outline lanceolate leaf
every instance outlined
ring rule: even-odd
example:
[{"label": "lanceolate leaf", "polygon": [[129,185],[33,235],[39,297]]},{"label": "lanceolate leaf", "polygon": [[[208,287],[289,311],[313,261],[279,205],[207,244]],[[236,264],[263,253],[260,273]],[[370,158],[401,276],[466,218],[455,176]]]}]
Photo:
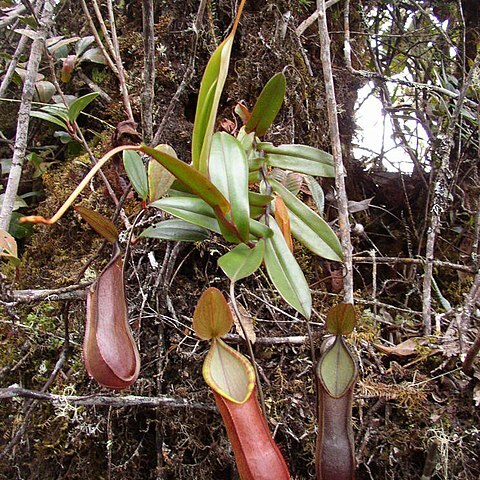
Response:
[{"label": "lanceolate leaf", "polygon": [[286,80],[283,73],[277,73],[268,81],[257,100],[253,110],[246,124],[245,129],[247,133],[254,131],[260,137],[264,135],[270,127],[277,115],[282,105],[284,99],[286,87]]},{"label": "lanceolate leaf", "polygon": [[216,219],[212,208],[201,199],[194,197],[171,197],[163,198],[152,203],[151,206],[154,207],[159,208],[168,213],[195,225],[211,230],[217,233],[221,233],[219,225]]},{"label": "lanceolate leaf", "polygon": [[329,310],[326,321],[326,327],[328,331],[334,335],[349,335],[353,331],[356,322],[354,306],[350,304],[341,303],[336,305]]},{"label": "lanceolate leaf", "polygon": [[203,292],[197,304],[193,317],[193,328],[197,336],[203,340],[215,339],[216,337],[220,337],[228,333],[234,323],[232,313],[228,304],[222,293],[213,286]]},{"label": "lanceolate leaf", "polygon": [[69,106],[68,111],[68,117],[71,122],[76,121],[81,112],[100,94],[96,92],[94,92],[85,95],[77,99]]},{"label": "lanceolate leaf", "polygon": [[282,196],[283,200],[292,214],[290,217],[293,235],[315,253],[323,257],[336,261],[342,261],[342,252],[340,243],[337,236],[325,221],[317,214],[275,180],[269,178],[268,181],[274,191]]},{"label": "lanceolate leaf", "polygon": [[111,243],[115,243],[118,239],[118,232],[115,226],[112,221],[95,211],[85,207],[79,206],[75,207],[75,209],[88,224],[100,235],[104,238]]},{"label": "lanceolate leaf", "polygon": [[[148,181],[149,201],[153,202],[163,197],[171,187],[175,179],[175,177],[162,165],[158,161],[151,159],[148,165]],[[155,149],[163,152],[177,159],[177,156],[174,149],[168,145],[162,144],[155,147]]]},{"label": "lanceolate leaf", "polygon": [[217,208],[225,214],[230,211],[230,205],[228,201],[224,196],[207,177],[194,168],[175,158],[165,153],[143,145],[141,148],[142,151],[156,160],[171,172],[180,182],[184,184],[213,208]]},{"label": "lanceolate leaf", "polygon": [[126,173],[133,187],[142,200],[146,200],[148,193],[148,183],[146,170],[141,157],[136,151],[126,150],[123,153],[123,161]]},{"label": "lanceolate leaf", "polygon": [[255,375],[253,367],[249,361],[241,354],[227,345],[217,336],[213,338],[211,346],[204,362],[202,371],[205,381],[215,392],[227,400],[237,404],[243,404],[250,398],[255,386]]},{"label": "lanceolate leaf", "polygon": [[225,40],[218,47],[208,62],[201,84],[199,93],[192,140],[192,159],[193,167],[205,175],[208,171],[208,159],[210,151],[211,139],[214,129],[215,121],[220,98],[228,72],[231,50],[238,23],[246,0],[242,0],[239,6],[232,30]]},{"label": "lanceolate leaf", "polygon": [[232,219],[238,230],[243,241],[248,241],[249,235],[249,224],[248,171],[248,166],[245,153],[239,142],[232,136],[224,132],[219,132],[214,135],[212,141],[209,163],[209,175],[211,180],[226,198],[230,202]]},{"label": "lanceolate leaf", "polygon": [[253,249],[244,244],[240,244],[226,254],[219,258],[218,264],[233,283],[252,274],[259,268],[263,260],[265,249],[265,241],[261,239]]},{"label": "lanceolate leaf", "polygon": [[172,241],[195,242],[204,240],[209,237],[209,231],[204,228],[198,226],[180,219],[170,219],[158,223],[148,228],[141,233],[139,237],[150,238],[154,238]]},{"label": "lanceolate leaf", "polygon": [[269,143],[258,143],[257,149],[266,152],[265,159],[267,165],[310,175],[326,177],[334,177],[335,175],[333,164],[333,158],[331,154],[309,146],[301,145],[282,145],[275,147]]},{"label": "lanceolate leaf", "polygon": [[357,373],[357,368],[350,351],[343,340],[342,336],[338,335],[331,347],[322,355],[317,368],[317,377],[327,391],[330,396],[334,398],[339,398],[343,396],[355,380]]},{"label": "lanceolate leaf", "polygon": [[266,247],[264,259],[268,274],[274,285],[284,300],[288,303],[306,318],[310,318],[311,312],[311,296],[309,287],[302,271],[288,247],[281,232],[274,219],[271,216],[269,224],[274,233],[272,238],[266,240]]},{"label": "lanceolate leaf", "polygon": [[133,384],[138,376],[140,368],[140,359],[136,344],[132,336],[128,321],[124,287],[121,256],[117,254],[102,272],[87,293],[87,317],[83,353],[87,371],[97,382],[106,387],[114,389],[123,389]]},{"label": "lanceolate leaf", "polygon": [[30,112],[30,116],[44,120],[54,124],[65,130],[67,130],[67,126],[65,122],[61,119],[56,116],[52,115],[48,113],[36,110]]}]

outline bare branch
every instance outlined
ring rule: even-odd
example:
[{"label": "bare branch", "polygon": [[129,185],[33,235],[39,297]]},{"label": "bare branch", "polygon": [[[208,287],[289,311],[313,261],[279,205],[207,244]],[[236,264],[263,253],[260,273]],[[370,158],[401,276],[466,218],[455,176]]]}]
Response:
[{"label": "bare branch", "polygon": [[325,0],[317,0],[317,9],[319,13],[318,19],[321,48],[321,58],[325,84],[327,108],[335,171],[335,182],[337,193],[340,234],[343,254],[344,254],[344,295],[346,303],[353,303],[353,279],[352,256],[352,246],[350,238],[350,227],[348,207],[348,201],[345,183],[346,170],[343,163],[341,142],[338,121],[338,116],[331,61],[330,46],[330,42],[326,17],[326,9]]},{"label": "bare branch", "polygon": [[60,406],[68,404],[79,406],[104,406],[121,408],[128,407],[163,408],[192,409],[214,412],[218,411],[213,405],[209,405],[196,402],[190,402],[186,399],[165,396],[153,397],[137,396],[133,395],[119,396],[96,395],[78,396],[66,396],[31,390],[18,387],[11,387],[7,388],[0,388],[0,400],[22,397],[52,403]]},{"label": "bare branch", "polygon": [[22,93],[22,98],[18,115],[16,135],[12,164],[8,179],[8,183],[5,191],[3,203],[0,213],[0,229],[8,230],[20,181],[27,145],[31,106],[35,87],[35,83],[43,51],[45,41],[48,29],[53,19],[54,0],[47,0],[42,11],[40,25],[35,39],[32,43],[28,65]]}]

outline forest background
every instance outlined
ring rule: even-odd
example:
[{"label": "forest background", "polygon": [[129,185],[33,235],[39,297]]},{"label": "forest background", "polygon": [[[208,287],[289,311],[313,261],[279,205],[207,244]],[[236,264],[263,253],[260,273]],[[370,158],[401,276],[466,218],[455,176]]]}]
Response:
[{"label": "forest background", "polygon": [[[477,479],[480,475],[480,370],[475,357],[480,347],[479,199],[480,115],[480,6],[478,0],[330,0],[326,2],[331,55],[323,57],[318,22],[321,0],[247,1],[233,46],[230,68],[218,113],[217,129],[233,133],[242,123],[233,110],[239,100],[250,109],[267,80],[284,69],[288,82],[285,102],[266,140],[279,144],[295,142],[334,152],[325,62],[333,72],[342,161],[345,167],[351,256],[351,286],[340,264],[314,256],[297,243],[293,248],[312,290],[314,311],[309,327],[275,292],[260,272],[238,285],[238,299],[253,320],[256,335],[255,354],[264,391],[269,424],[295,479],[313,478],[316,430],[313,360],[323,338],[326,312],[351,289],[359,319],[349,343],[358,358],[360,376],[355,391],[353,417],[358,479]],[[2,0],[0,22],[0,155],[2,178],[0,228],[8,229],[19,249],[2,242],[0,313],[0,479],[60,479],[232,479],[237,477],[232,451],[200,368],[208,346],[196,338],[190,325],[196,301],[207,286],[229,290],[216,261],[228,248],[217,235],[193,244],[145,239],[131,245],[132,233],[159,220],[161,213],[150,211],[136,224],[143,203],[130,189],[120,161],[112,164],[86,188],[78,203],[115,220],[128,253],[125,274],[130,319],[143,364],[138,383],[119,394],[112,394],[88,378],[82,361],[86,287],[108,262],[109,254],[100,237],[71,209],[54,227],[19,224],[20,216],[36,213],[51,217],[95,162],[114,146],[127,143],[170,144],[181,158],[189,161],[192,130],[200,82],[210,55],[230,30],[238,4],[233,0],[208,1],[100,0]],[[99,94],[79,115],[73,132],[41,119],[41,107],[95,92]],[[299,188],[304,201],[318,209],[338,234],[339,193],[333,179],[319,179],[324,199],[314,198],[304,178]],[[382,103],[382,117],[369,119],[379,124],[376,148],[366,147],[356,120],[364,101],[373,96]],[[244,352],[243,339],[234,331],[226,339]]]}]

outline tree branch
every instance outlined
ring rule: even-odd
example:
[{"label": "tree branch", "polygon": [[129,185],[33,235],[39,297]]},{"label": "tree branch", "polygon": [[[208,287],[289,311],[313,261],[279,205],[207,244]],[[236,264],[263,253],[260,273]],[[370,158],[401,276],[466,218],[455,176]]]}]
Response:
[{"label": "tree branch", "polygon": [[121,408],[128,407],[163,408],[192,409],[213,412],[217,411],[214,406],[197,402],[191,402],[186,399],[166,396],[154,397],[137,396],[133,395],[119,396],[96,395],[76,396],[66,396],[31,390],[18,387],[10,387],[6,388],[0,388],[0,400],[22,397],[52,403],[59,406],[65,405],[86,406],[104,406]]}]

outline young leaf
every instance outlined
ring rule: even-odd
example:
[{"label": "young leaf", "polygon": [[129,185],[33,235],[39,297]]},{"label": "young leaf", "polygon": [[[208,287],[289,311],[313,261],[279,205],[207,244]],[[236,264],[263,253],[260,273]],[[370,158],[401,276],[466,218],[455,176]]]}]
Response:
[{"label": "young leaf", "polygon": [[269,143],[258,143],[257,149],[266,153],[265,158],[266,163],[271,166],[306,174],[310,175],[326,177],[335,177],[332,155],[328,153],[310,146],[300,145],[282,145],[275,147]]},{"label": "young leaf", "polygon": [[253,206],[264,207],[270,203],[273,199],[273,195],[267,195],[249,191],[248,194],[248,198],[250,206]]},{"label": "young leaf", "polygon": [[76,100],[69,106],[68,111],[68,117],[71,122],[76,121],[81,112],[100,94],[97,92],[92,92],[81,97]]},{"label": "young leaf", "polygon": [[255,131],[256,135],[260,137],[264,135],[270,127],[277,115],[283,103],[286,87],[286,80],[283,73],[277,73],[266,84],[256,102],[253,110],[246,124],[245,129],[247,133]]},{"label": "young leaf", "polygon": [[288,247],[291,252],[293,252],[293,241],[291,235],[291,231],[289,213],[287,208],[281,196],[277,196],[275,200],[275,218],[276,222],[280,229]]},{"label": "young leaf", "polygon": [[141,157],[136,151],[125,150],[123,153],[123,161],[126,173],[133,187],[142,200],[146,201],[148,194],[148,185],[147,174]]},{"label": "young leaf", "polygon": [[218,264],[233,283],[252,274],[259,268],[263,260],[265,249],[265,240],[260,240],[253,249],[244,244],[239,244],[229,252],[218,259]]},{"label": "young leaf", "polygon": [[[329,259],[336,261],[342,261],[342,250],[338,238],[328,224],[316,213],[308,207],[279,183],[271,178],[267,180],[274,191],[282,196],[284,202],[292,214],[290,219],[292,228],[292,234],[313,251],[323,257]],[[321,240],[320,244],[315,237],[316,236]]]},{"label": "young leaf", "polygon": [[117,241],[119,236],[118,231],[112,221],[95,211],[85,207],[78,206],[74,208],[89,225],[100,235],[108,241],[113,244]]},{"label": "young leaf", "polygon": [[187,222],[207,229],[221,234],[221,231],[218,222],[215,217],[213,210],[209,205],[202,200],[196,197],[186,197],[178,196],[163,198],[152,203],[151,206],[162,210]]},{"label": "young leaf", "polygon": [[128,321],[124,287],[121,256],[117,254],[102,272],[87,293],[87,316],[83,352],[85,364],[88,373],[100,384],[108,388],[117,389],[123,389],[133,384],[137,379],[140,368],[140,360],[138,350],[130,330]]},{"label": "young leaf", "polygon": [[336,305],[329,310],[326,321],[326,327],[329,332],[334,335],[349,335],[353,331],[356,322],[354,306],[350,304],[341,303]]},{"label": "young leaf", "polygon": [[203,340],[215,339],[228,333],[233,325],[233,316],[226,300],[222,293],[213,286],[204,291],[199,300],[195,309],[193,317],[193,328],[197,336]]},{"label": "young leaf", "polygon": [[217,208],[225,214],[230,211],[230,205],[228,201],[223,195],[208,178],[194,168],[175,158],[165,153],[146,146],[142,144],[141,150],[145,153],[153,158],[160,163],[166,168],[182,183],[187,186],[190,190],[201,198],[213,208]]},{"label": "young leaf", "polygon": [[322,356],[317,367],[317,376],[320,381],[331,397],[336,398],[342,397],[356,379],[357,372],[357,368],[351,353],[343,340],[342,336],[337,336],[333,344]]},{"label": "young leaf", "polygon": [[239,117],[244,125],[247,123],[250,117],[250,113],[247,107],[241,103],[237,103],[234,109],[234,111]]},{"label": "young leaf", "polygon": [[213,54],[208,63],[204,73],[199,92],[192,141],[192,163],[194,168],[205,174],[208,172],[208,160],[210,151],[211,141],[215,123],[216,115],[221,95],[227,75],[229,66],[231,49],[238,24],[246,0],[242,0],[238,8],[237,14],[231,32],[219,46]]},{"label": "young leaf", "polygon": [[209,231],[204,228],[198,226],[180,219],[173,219],[160,222],[144,230],[140,235],[140,237],[147,238],[154,238],[172,241],[195,242],[204,240],[209,237]]},{"label": "young leaf", "polygon": [[61,119],[56,116],[50,114],[42,111],[35,110],[30,112],[30,116],[32,117],[41,119],[47,121],[56,125],[65,130],[68,130],[67,127],[66,123]]},{"label": "young leaf", "polygon": [[218,337],[218,336],[214,336],[210,349],[204,361],[202,372],[206,383],[218,394],[229,401],[238,404],[243,404],[250,398],[255,386],[255,375],[253,367],[249,361],[241,354],[227,345]]},{"label": "young leaf", "polygon": [[[149,201],[153,202],[163,197],[171,187],[175,179],[175,177],[164,167],[157,161],[151,158],[148,165],[148,179]],[[172,157],[177,158],[175,150],[167,144],[162,144],[155,147],[156,150],[162,151]]]},{"label": "young leaf", "polygon": [[269,224],[274,233],[272,238],[266,240],[266,247],[264,259],[268,274],[274,285],[284,300],[288,303],[306,318],[310,318],[311,312],[311,296],[309,287],[301,269],[288,247],[280,230],[274,219],[271,216]]},{"label": "young leaf", "polygon": [[232,136],[224,132],[219,132],[213,136],[209,161],[209,175],[211,180],[230,203],[232,219],[237,228],[242,240],[246,242],[249,237],[249,218],[250,214],[249,209],[248,184],[248,166],[245,153],[240,143]]}]

